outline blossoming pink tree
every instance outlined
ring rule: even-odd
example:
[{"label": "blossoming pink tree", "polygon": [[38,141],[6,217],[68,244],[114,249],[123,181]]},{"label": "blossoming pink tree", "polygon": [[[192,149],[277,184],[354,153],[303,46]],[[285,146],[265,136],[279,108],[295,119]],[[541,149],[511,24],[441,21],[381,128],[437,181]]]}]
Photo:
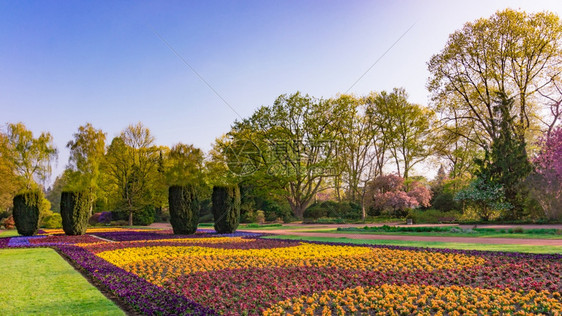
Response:
[{"label": "blossoming pink tree", "polygon": [[535,167],[535,173],[529,177],[531,184],[530,186],[535,197],[545,212],[546,216],[551,219],[560,219],[562,216],[562,127],[558,127],[540,141],[540,150],[533,160]]},{"label": "blossoming pink tree", "polygon": [[377,209],[386,211],[395,216],[405,216],[408,209],[413,209],[422,206],[426,207],[430,205],[431,191],[421,183],[417,182],[412,182],[410,185],[410,190],[406,192],[403,178],[395,174],[389,174],[375,178],[372,184],[372,206]]}]

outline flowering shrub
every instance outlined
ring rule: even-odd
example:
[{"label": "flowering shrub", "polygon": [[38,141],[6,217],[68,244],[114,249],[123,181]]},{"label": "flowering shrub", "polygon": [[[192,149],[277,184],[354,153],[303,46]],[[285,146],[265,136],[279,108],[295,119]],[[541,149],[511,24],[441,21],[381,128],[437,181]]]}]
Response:
[{"label": "flowering shrub", "polygon": [[431,195],[431,191],[419,182],[413,182],[409,184],[410,189],[406,193],[403,178],[394,174],[389,174],[375,178],[370,186],[372,200],[370,203],[373,208],[379,210],[385,210],[395,216],[404,216],[407,209],[414,209],[422,206],[426,207],[430,206]]},{"label": "flowering shrub", "polygon": [[451,250],[445,249],[434,250],[389,246],[363,246],[329,243],[262,239],[259,235],[240,232],[224,236],[204,229],[188,236],[174,235],[169,231],[122,229],[91,229],[83,236],[63,236],[60,230],[44,230],[41,236],[0,238],[0,247],[55,247],[98,284],[102,285],[123,303],[143,315],[299,315],[404,314],[440,315],[481,314],[547,314],[556,315],[562,313],[562,256]]}]

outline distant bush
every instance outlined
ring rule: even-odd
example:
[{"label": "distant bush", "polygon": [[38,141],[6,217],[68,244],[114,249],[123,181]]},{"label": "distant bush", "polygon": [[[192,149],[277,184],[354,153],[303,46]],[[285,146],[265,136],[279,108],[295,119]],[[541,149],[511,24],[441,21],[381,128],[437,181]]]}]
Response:
[{"label": "distant bush", "polygon": [[109,224],[112,226],[127,226],[129,225],[127,220],[115,220],[117,221],[113,221]]},{"label": "distant bush", "polygon": [[433,209],[438,210],[443,212],[447,212],[457,210],[457,211],[461,209],[460,203],[454,199],[454,194],[450,192],[442,192],[435,195],[432,201],[431,206]]},{"label": "distant bush", "polygon": [[[148,205],[139,211],[133,213],[133,225],[147,226],[151,224],[155,221],[156,211],[155,207],[151,205]],[[129,213],[127,212],[116,210],[118,211],[111,211],[111,216],[112,220],[119,220],[117,221],[123,220],[127,221],[127,226],[128,224]]]},{"label": "distant bush", "polygon": [[134,225],[147,226],[153,223],[155,219],[156,211],[155,207],[151,205],[146,205],[140,212],[136,212],[133,217],[133,223]]},{"label": "distant bush", "polygon": [[451,232],[452,227],[425,226],[404,227],[398,226],[394,226],[382,225],[384,226],[370,227],[365,226],[361,228],[357,227],[351,227],[341,228],[341,227],[336,230],[340,231],[360,231],[383,232]]},{"label": "distant bush", "polygon": [[36,234],[39,226],[39,210],[42,197],[40,191],[29,191],[15,196],[13,200],[13,214],[15,225],[19,234],[25,236],[31,236]]},{"label": "distant bush", "polygon": [[45,218],[43,221],[42,227],[50,229],[57,229],[62,228],[62,218],[60,214],[58,213],[53,213]]},{"label": "distant bush", "polygon": [[346,222],[346,220],[341,218],[334,218],[322,217],[314,220],[308,219],[304,219],[303,223],[308,224],[345,224]]},{"label": "distant bush", "polygon": [[[461,214],[455,211],[444,212],[434,209],[429,209],[427,210],[411,210],[407,217],[412,219],[414,223],[439,223],[446,219],[451,219],[458,220]],[[446,220],[449,221],[451,220]]]},{"label": "distant bush", "polygon": [[322,202],[313,204],[306,209],[304,213],[304,218],[309,219],[316,220],[323,217],[332,218],[338,218],[356,220],[361,219],[361,210],[360,206],[354,203],[347,202],[326,201]]},{"label": "distant bush", "polygon": [[91,215],[88,221],[89,225],[92,226],[96,226],[99,222],[99,218],[101,214],[101,212],[99,212]]}]

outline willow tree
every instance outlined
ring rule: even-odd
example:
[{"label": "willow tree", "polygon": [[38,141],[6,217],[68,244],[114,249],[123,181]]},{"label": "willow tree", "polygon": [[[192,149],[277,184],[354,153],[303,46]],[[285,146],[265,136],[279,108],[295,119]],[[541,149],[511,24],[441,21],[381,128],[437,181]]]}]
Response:
[{"label": "willow tree", "polygon": [[15,174],[27,190],[35,189],[37,186],[37,182],[43,182],[50,176],[52,163],[57,159],[57,150],[54,145],[52,135],[47,132],[41,133],[38,137],[34,137],[32,131],[28,130],[23,123],[8,124],[5,145],[5,155]]},{"label": "willow tree", "polygon": [[89,195],[90,200],[88,205],[92,207],[94,201],[99,194],[99,187],[100,167],[104,158],[106,134],[100,129],[95,129],[89,122],[85,125],[79,127],[77,133],[73,134],[74,139],[68,142],[66,147],[70,149],[70,154],[69,161],[66,186],[78,191],[85,192]]}]

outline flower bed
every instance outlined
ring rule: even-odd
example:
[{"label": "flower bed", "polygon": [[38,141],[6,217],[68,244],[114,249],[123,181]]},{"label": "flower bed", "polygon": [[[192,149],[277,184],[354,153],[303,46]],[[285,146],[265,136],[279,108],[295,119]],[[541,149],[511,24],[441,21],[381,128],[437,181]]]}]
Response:
[{"label": "flower bed", "polygon": [[48,246],[56,248],[97,283],[106,288],[122,302],[140,314],[155,315],[210,314],[233,315],[329,315],[393,313],[414,314],[520,314],[533,313],[562,314],[562,256],[450,250],[431,250],[418,248],[363,246],[326,243],[260,239],[258,234],[240,233],[220,235],[208,230],[201,230],[191,236],[177,236],[168,231],[106,229],[102,231],[90,231],[86,236],[71,236],[51,235],[30,238],[24,237],[0,239],[0,247],[25,247]]}]

